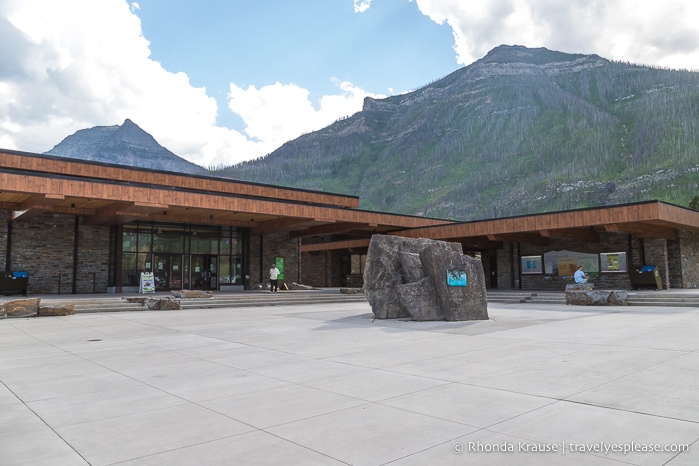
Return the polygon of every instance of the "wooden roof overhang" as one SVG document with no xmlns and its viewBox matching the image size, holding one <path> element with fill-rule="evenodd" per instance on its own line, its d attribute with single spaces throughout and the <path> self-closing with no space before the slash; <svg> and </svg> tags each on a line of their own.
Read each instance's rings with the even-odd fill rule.
<svg viewBox="0 0 699 466">
<path fill-rule="evenodd" d="M 549 238 L 571 238 L 582 242 L 591 243 L 599 242 L 599 232 L 608 232 L 634 235 L 640 238 L 660 238 L 672 240 L 678 239 L 680 230 L 699 232 L 699 212 L 660 201 L 648 201 L 637 203 L 530 215 L 417 228 L 393 232 L 389 234 L 413 238 L 426 238 L 463 243 L 464 248 L 476 250 L 496 249 L 502 246 L 503 242 L 522 242 L 544 246 L 549 245 Z M 339 242 L 309 245 L 301 247 L 303 252 L 326 250 L 330 251 L 346 249 L 346 244 Z"/>
<path fill-rule="evenodd" d="M 24 221 L 46 212 L 83 216 L 85 225 L 123 224 L 136 220 L 248 227 L 253 235 L 287 231 L 296 237 L 340 233 L 351 236 L 369 237 L 375 233 L 386 233 L 400 229 L 442 224 L 446 221 L 365 211 L 352 208 L 359 201 L 356 197 L 246 183 L 218 178 L 190 176 L 87 162 L 75 161 L 0 150 L 0 209 L 7 210 L 7 220 Z"/>
</svg>

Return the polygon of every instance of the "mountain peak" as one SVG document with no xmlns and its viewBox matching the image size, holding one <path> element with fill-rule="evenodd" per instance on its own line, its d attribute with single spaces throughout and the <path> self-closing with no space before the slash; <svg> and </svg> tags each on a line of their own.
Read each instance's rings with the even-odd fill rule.
<svg viewBox="0 0 699 466">
<path fill-rule="evenodd" d="M 45 154 L 86 160 L 179 172 L 192 173 L 202 172 L 202 168 L 179 157 L 160 145 L 154 138 L 131 120 L 127 118 L 122 125 L 106 126 L 100 126 L 80 130 L 66 138 Z"/>
<path fill-rule="evenodd" d="M 494 48 L 486 54 L 487 55 L 475 63 L 492 63 L 507 64 L 522 63 L 534 65 L 542 65 L 559 62 L 570 62 L 587 56 L 582 54 L 570 54 L 556 51 L 552 51 L 543 47 L 535 48 L 529 48 L 525 46 L 517 45 L 501 45 Z M 596 55 L 589 55 L 589 57 L 596 58 L 600 58 Z"/>
</svg>

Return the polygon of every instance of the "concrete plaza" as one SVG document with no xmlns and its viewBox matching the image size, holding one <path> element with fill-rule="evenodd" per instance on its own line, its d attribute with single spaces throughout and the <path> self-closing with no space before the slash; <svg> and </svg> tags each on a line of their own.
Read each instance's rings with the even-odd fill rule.
<svg viewBox="0 0 699 466">
<path fill-rule="evenodd" d="M 421 322 L 375 320 L 366 302 L 285 306 L 282 294 L 279 306 L 171 311 L 114 312 L 0 321 L 0 465 L 314 465 L 629 465 L 693 466 L 699 464 L 699 307 L 579 307 L 545 304 L 489 304 L 489 322 Z"/>
</svg>

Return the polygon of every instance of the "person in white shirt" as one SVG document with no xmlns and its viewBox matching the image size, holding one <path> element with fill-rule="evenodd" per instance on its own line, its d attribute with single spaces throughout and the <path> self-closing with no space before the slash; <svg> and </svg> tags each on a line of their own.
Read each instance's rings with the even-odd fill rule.
<svg viewBox="0 0 699 466">
<path fill-rule="evenodd" d="M 583 266 L 579 266 L 577 271 L 576 271 L 574 275 L 574 279 L 575 283 L 581 284 L 586 283 L 588 282 L 589 276 L 586 275 L 583 270 Z"/>
<path fill-rule="evenodd" d="M 275 293 L 277 292 L 278 281 L 278 277 L 280 272 L 278 268 L 277 269 L 276 264 L 273 264 L 271 269 L 270 270 L 270 286 L 271 284 L 270 292 Z"/>
</svg>

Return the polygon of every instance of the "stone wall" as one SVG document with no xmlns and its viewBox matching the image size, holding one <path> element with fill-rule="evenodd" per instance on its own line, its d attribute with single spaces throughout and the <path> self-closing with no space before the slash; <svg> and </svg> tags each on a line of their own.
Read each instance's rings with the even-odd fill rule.
<svg viewBox="0 0 699 466">
<path fill-rule="evenodd" d="M 11 269 L 15 271 L 26 271 L 29 276 L 28 293 L 38 294 L 43 293 L 53 294 L 58 293 L 67 294 L 72 292 L 73 282 L 73 260 L 75 217 L 66 215 L 43 214 L 27 222 L 12 222 Z M 77 293 L 107 292 L 109 245 L 109 227 L 90 227 L 79 224 L 79 230 L 77 274 L 76 289 Z M 4 251 L 6 244 L 6 238 L 2 245 Z"/>
<path fill-rule="evenodd" d="M 299 263 L 298 258 L 299 244 L 299 240 L 295 238 L 290 238 L 287 232 L 262 235 L 250 235 L 250 267 L 249 274 L 250 276 L 249 285 L 253 285 L 259 283 L 269 283 L 269 270 L 274 262 L 276 257 L 284 257 L 284 279 L 280 280 L 279 284 L 284 283 L 299 282 Z M 260 256 L 260 244 L 262 242 L 262 251 Z M 262 264 L 260 265 L 260 258 L 262 256 Z"/>
<path fill-rule="evenodd" d="M 668 271 L 670 284 L 670 288 L 684 288 L 683 282 L 682 257 L 682 250 L 680 240 L 667 240 L 668 267 Z"/>
<path fill-rule="evenodd" d="M 680 231 L 680 237 L 679 241 L 681 246 L 681 253 L 680 257 L 681 262 L 682 288 L 699 288 L 699 233 L 684 231 Z"/>
<path fill-rule="evenodd" d="M 317 287 L 324 287 L 329 286 L 329 275 L 326 271 L 330 269 L 328 263 L 332 259 L 330 253 L 323 251 L 308 253 L 303 253 L 301 258 L 302 266 L 302 284 Z"/>
<path fill-rule="evenodd" d="M 668 269 L 668 262 L 667 241 L 664 239 L 654 239 L 644 238 L 644 246 L 646 265 L 656 265 L 658 269 L 664 289 L 668 289 L 670 286 L 670 277 Z"/>
<path fill-rule="evenodd" d="M 7 236 L 7 232 L 6 211 L 0 209 L 0 270 L 5 272 L 6 266 L 6 254 Z"/>
<path fill-rule="evenodd" d="M 498 289 L 513 289 L 512 279 L 512 275 L 511 271 L 514 263 L 516 265 L 516 257 L 511 257 L 510 253 L 511 243 L 504 242 L 503 248 L 496 250 L 497 258 L 497 277 Z"/>
<path fill-rule="evenodd" d="M 521 256 L 534 255 L 544 255 L 545 252 L 561 250 L 567 250 L 584 253 L 597 254 L 604 252 L 617 252 L 628 251 L 628 235 L 624 234 L 599 232 L 600 243 L 582 243 L 574 239 L 560 238 L 549 238 L 549 246 L 537 246 L 521 242 L 520 251 Z M 573 283 L 573 279 L 543 274 L 535 275 L 522 275 L 522 289 L 564 291 L 567 284 Z M 631 284 L 627 273 L 603 273 L 594 282 L 597 289 L 631 289 Z M 519 264 L 515 263 L 515 269 L 519 274 Z"/>
</svg>

